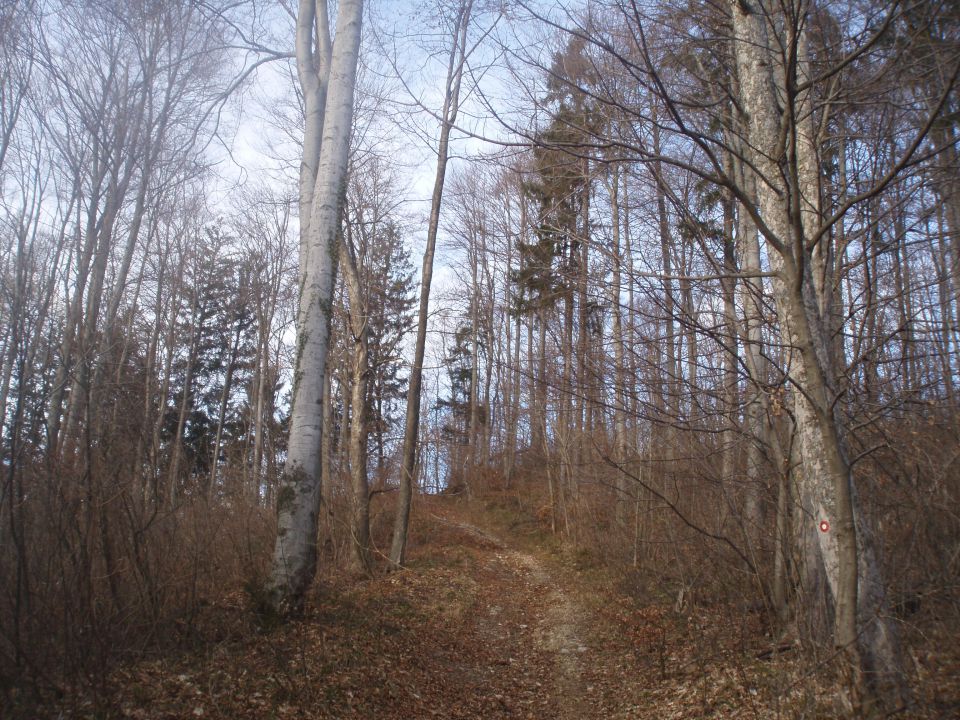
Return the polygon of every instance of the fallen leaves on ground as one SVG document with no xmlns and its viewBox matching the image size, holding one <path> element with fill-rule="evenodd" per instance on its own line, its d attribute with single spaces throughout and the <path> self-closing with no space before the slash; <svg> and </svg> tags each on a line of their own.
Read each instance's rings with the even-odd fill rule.
<svg viewBox="0 0 960 720">
<path fill-rule="evenodd" d="M 407 570 L 370 579 L 328 574 L 318 586 L 301 618 L 273 627 L 262 627 L 242 594 L 220 598 L 206 608 L 192 646 L 118 669 L 98 699 L 70 697 L 50 715 L 137 719 L 207 718 L 211 719 L 348 718 L 408 719 L 417 718 L 599 718 L 649 720 L 709 718 L 828 718 L 838 716 L 838 693 L 798 650 L 772 654 L 759 617 L 734 606 L 694 607 L 681 614 L 668 605 L 643 604 L 610 582 L 580 573 L 555 555 L 520 550 L 459 518 L 453 509 L 436 502 L 420 521 Z M 945 638 L 931 642 L 934 625 L 907 637 L 913 675 L 917 680 L 918 710 L 903 717 L 950 717 L 959 696 L 957 652 Z"/>
</svg>

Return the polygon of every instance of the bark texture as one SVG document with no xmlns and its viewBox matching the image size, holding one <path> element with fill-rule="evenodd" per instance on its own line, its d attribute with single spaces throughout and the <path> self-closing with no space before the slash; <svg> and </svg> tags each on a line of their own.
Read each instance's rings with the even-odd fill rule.
<svg viewBox="0 0 960 720">
<path fill-rule="evenodd" d="M 834 644 L 853 659 L 857 689 L 867 694 L 867 700 L 898 702 L 902 683 L 895 628 L 883 613 L 884 586 L 868 530 L 859 510 L 843 438 L 843 425 L 836 411 L 837 390 L 825 309 L 825 276 L 815 279 L 814 265 L 823 266 L 823 252 L 810 243 L 819 226 L 814 149 L 810 137 L 808 99 L 797 92 L 797 69 L 785 67 L 769 48 L 774 33 L 786 33 L 791 48 L 802 48 L 803 22 L 790 23 L 780 8 L 735 0 L 731 3 L 736 61 L 742 106 L 748 117 L 748 153 L 758 176 L 756 218 L 775 273 L 773 289 L 781 330 L 789 348 L 789 381 L 793 392 L 797 442 L 803 465 L 798 494 L 801 506 L 797 521 L 802 549 L 816 548 L 825 570 L 834 612 Z M 804 6 L 796 5 L 794 17 L 804 18 Z M 818 558 L 804 558 L 808 565 L 816 564 Z"/>
<path fill-rule="evenodd" d="M 341 243 L 345 284 L 350 302 L 349 327 L 352 336 L 351 371 L 351 428 L 348 454 L 349 458 L 352 495 L 351 514 L 351 560 L 353 568 L 364 573 L 370 570 L 369 488 L 367 475 L 368 459 L 367 391 L 370 373 L 369 360 L 368 323 L 367 304 L 352 244 Z"/>
<path fill-rule="evenodd" d="M 283 615 L 299 610 L 316 570 L 318 517 L 320 492 L 324 375 L 328 350 L 340 220 L 345 197 L 347 164 L 363 9 L 363 0 L 340 0 L 336 36 L 332 49 L 315 182 L 309 203 L 300 202 L 302 210 L 308 211 L 309 225 L 301 237 L 301 274 L 297 326 L 298 334 L 288 450 L 277 499 L 278 524 L 269 591 L 269 603 L 273 611 Z M 311 40 L 325 24 L 325 3 L 300 2 L 297 37 L 298 67 L 302 78 L 322 71 L 322 63 L 313 52 Z M 309 186 L 309 164 L 316 137 L 305 136 L 304 168 L 301 174 L 301 201 Z M 307 119 L 309 132 L 317 130 L 317 117 Z M 323 40 L 316 44 L 322 55 Z"/>
</svg>

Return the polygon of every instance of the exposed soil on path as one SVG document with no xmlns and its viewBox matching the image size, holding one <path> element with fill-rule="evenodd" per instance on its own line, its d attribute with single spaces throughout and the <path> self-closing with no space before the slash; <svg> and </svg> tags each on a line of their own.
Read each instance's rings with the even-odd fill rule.
<svg viewBox="0 0 960 720">
<path fill-rule="evenodd" d="M 506 667 L 503 671 L 493 670 L 494 675 L 512 675 L 516 684 L 495 696 L 503 710 L 538 709 L 552 717 L 575 719 L 589 716 L 587 696 L 594 689 L 583 684 L 583 662 L 589 659 L 590 650 L 580 638 L 579 622 L 587 615 L 556 582 L 534 555 L 507 547 L 501 540 L 472 525 L 437 519 L 469 535 L 480 538 L 493 546 L 494 551 L 483 559 L 480 599 L 480 612 L 475 615 L 475 630 L 481 638 L 489 635 L 489 647 L 500 649 L 500 663 L 506 655 Z M 512 713 L 506 712 L 505 717 L 513 717 Z"/>
<path fill-rule="evenodd" d="M 437 501 L 419 509 L 407 570 L 371 579 L 325 575 L 300 619 L 271 627 L 251 611 L 251 598 L 241 595 L 215 599 L 187 627 L 189 643 L 117 670 L 96 697 L 64 697 L 49 715 L 31 713 L 22 717 L 173 718 L 366 718 L 413 720 L 423 718 L 574 720 L 702 718 L 813 718 L 837 716 L 789 656 L 761 660 L 765 641 L 753 618 L 720 608 L 677 613 L 666 603 L 644 603 L 612 581 L 502 531 L 499 536 L 469 521 L 455 504 Z"/>
<path fill-rule="evenodd" d="M 593 675 L 601 665 L 585 631 L 593 620 L 534 554 L 517 549 L 478 527 L 432 513 L 420 523 L 407 570 L 374 579 L 334 578 L 321 583 L 303 618 L 274 628 L 255 627 L 247 598 L 229 598 L 209 606 L 208 616 L 196 622 L 196 650 L 137 664 L 117 672 L 98 705 L 107 717 L 154 718 L 206 717 L 213 718 L 606 718 L 610 710 L 584 669 L 589 666 Z M 74 706 L 70 713 L 83 716 L 85 708 Z"/>
</svg>

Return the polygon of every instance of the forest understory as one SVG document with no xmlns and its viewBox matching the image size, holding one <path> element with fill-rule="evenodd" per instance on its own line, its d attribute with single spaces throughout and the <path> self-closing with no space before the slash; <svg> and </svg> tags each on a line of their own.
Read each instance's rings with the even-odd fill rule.
<svg viewBox="0 0 960 720">
<path fill-rule="evenodd" d="M 180 639 L 116 665 L 91 685 L 7 690 L 1 715 L 12 718 L 518 718 L 628 718 L 657 720 L 705 718 L 836 718 L 850 713 L 838 662 L 826 656 L 813 663 L 810 649 L 772 637 L 763 609 L 740 602 L 698 602 L 695 587 L 683 598 L 669 580 L 614 568 L 595 552 L 560 541 L 522 501 L 520 492 L 500 490 L 467 500 L 451 496 L 421 497 L 415 506 L 408 566 L 400 571 L 367 577 L 328 567 L 309 595 L 302 617 L 281 624 L 258 612 L 257 584 L 211 591 L 198 601 L 199 612 L 179 622 Z M 952 718 L 960 708 L 960 650 L 954 641 L 957 630 L 934 605 L 917 609 L 902 625 L 914 704 L 895 715 L 907 718 Z"/>
</svg>

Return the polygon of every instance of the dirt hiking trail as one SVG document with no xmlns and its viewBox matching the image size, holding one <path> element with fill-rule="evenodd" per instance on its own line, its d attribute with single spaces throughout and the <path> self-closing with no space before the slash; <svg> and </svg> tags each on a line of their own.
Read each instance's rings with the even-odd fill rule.
<svg viewBox="0 0 960 720">
<path fill-rule="evenodd" d="M 61 708 L 63 717 L 132 718 L 207 718 L 267 720 L 274 718 L 338 718 L 415 720 L 421 718 L 579 720 L 831 717 L 813 685 L 788 656 L 761 660 L 766 641 L 757 617 L 739 608 L 694 606 L 677 613 L 670 598 L 652 599 L 653 595 L 557 549 L 543 534 L 522 533 L 465 512 L 459 504 L 438 499 L 420 502 L 407 569 L 369 579 L 324 572 L 300 619 L 273 624 L 253 613 L 249 595 L 214 599 L 186 628 L 187 643 L 116 671 L 100 696 Z"/>
<path fill-rule="evenodd" d="M 194 624 L 196 650 L 141 663 L 114 674 L 108 717 L 153 718 L 484 718 L 578 719 L 636 717 L 645 700 L 626 690 L 644 665 L 613 615 L 605 617 L 583 601 L 591 595 L 554 571 L 540 555 L 460 518 L 450 507 L 440 504 L 422 514 L 413 539 L 408 569 L 372 579 L 328 577 L 321 581 L 302 619 L 275 626 L 252 626 L 249 598 L 239 597 L 215 603 Z"/>
<path fill-rule="evenodd" d="M 438 521 L 488 544 L 492 550 L 483 560 L 479 600 L 486 611 L 476 614 L 477 635 L 490 635 L 490 646 L 500 649 L 500 663 L 506 655 L 505 670 L 490 669 L 487 674 L 503 673 L 514 676 L 515 684 L 506 688 L 507 694 L 496 693 L 494 697 L 505 712 L 514 709 L 518 711 L 538 709 L 543 712 L 550 711 L 554 717 L 572 720 L 589 716 L 588 696 L 595 688 L 584 685 L 582 669 L 585 661 L 592 665 L 590 648 L 582 641 L 578 622 L 587 615 L 544 568 L 543 564 L 531 553 L 509 548 L 497 537 L 475 526 L 434 516 Z"/>
</svg>

